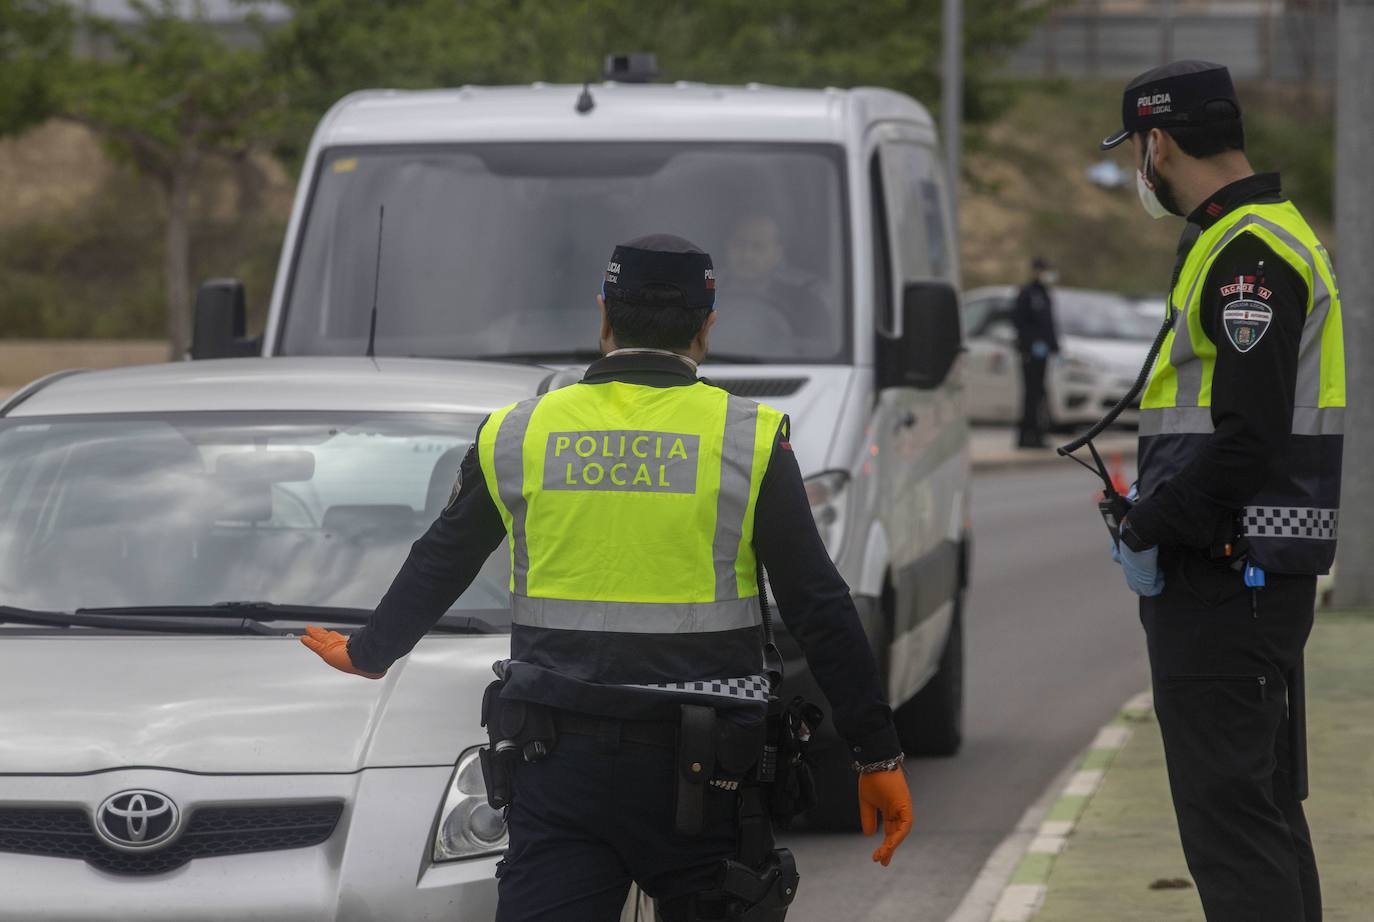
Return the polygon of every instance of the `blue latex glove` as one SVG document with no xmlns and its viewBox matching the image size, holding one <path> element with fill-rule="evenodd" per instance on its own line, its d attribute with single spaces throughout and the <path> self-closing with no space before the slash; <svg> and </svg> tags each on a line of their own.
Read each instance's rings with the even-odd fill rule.
<svg viewBox="0 0 1374 922">
<path fill-rule="evenodd" d="M 1032 344 L 1031 352 L 1034 357 L 1038 359 L 1046 358 L 1049 353 L 1049 349 L 1048 344 L 1042 341 L 1038 341 Z"/>
<path fill-rule="evenodd" d="M 1152 547 L 1144 551 L 1134 551 L 1123 543 L 1112 542 L 1112 559 L 1122 565 L 1128 587 L 1139 596 L 1152 597 L 1160 595 L 1164 588 L 1164 578 L 1158 567 L 1158 547 Z"/>
</svg>

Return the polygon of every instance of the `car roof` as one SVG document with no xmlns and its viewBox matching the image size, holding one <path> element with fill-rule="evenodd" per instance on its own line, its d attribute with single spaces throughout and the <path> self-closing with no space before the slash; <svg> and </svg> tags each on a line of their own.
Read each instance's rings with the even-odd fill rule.
<svg viewBox="0 0 1374 922">
<path fill-rule="evenodd" d="M 52 376 L 14 395 L 7 417 L 118 413 L 220 411 L 377 411 L 483 414 L 534 395 L 553 372 L 545 367 L 453 360 L 347 357 L 297 357 L 293 358 L 248 358 L 168 363 Z"/>
<path fill-rule="evenodd" d="M 834 89 L 795 89 L 759 85 L 721 86 L 682 82 L 671 84 L 620 84 L 611 82 L 588 86 L 594 105 L 586 114 L 576 111 L 583 86 L 562 84 L 442 89 L 413 91 L 367 90 L 340 99 L 322 121 L 316 140 L 319 145 L 505 141 L 579 141 L 604 140 L 842 142 L 850 136 L 850 124 L 896 119 L 934 128 L 926 109 L 906 95 L 881 88 Z"/>
</svg>

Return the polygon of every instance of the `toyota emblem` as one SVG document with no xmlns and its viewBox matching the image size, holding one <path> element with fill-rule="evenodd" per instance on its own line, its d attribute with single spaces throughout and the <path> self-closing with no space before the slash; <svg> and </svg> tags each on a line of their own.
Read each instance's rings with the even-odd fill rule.
<svg viewBox="0 0 1374 922">
<path fill-rule="evenodd" d="M 180 814 L 174 802 L 165 795 L 149 790 L 125 790 L 112 795 L 102 802 L 96 812 L 95 827 L 100 838 L 113 848 L 130 852 L 142 852 L 164 846 L 179 829 Z"/>
</svg>

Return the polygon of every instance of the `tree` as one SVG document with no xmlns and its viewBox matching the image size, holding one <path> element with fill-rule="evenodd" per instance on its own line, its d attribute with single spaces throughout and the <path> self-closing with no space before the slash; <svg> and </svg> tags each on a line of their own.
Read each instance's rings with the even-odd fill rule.
<svg viewBox="0 0 1374 922">
<path fill-rule="evenodd" d="M 73 18 L 69 8 L 57 0 L 0 0 L 0 135 L 22 131 L 48 117 L 54 109 L 51 74 L 67 60 L 72 38 Z"/>
<path fill-rule="evenodd" d="M 84 125 L 103 139 L 112 150 L 160 188 L 166 211 L 165 247 L 163 256 L 168 338 L 172 358 L 180 358 L 189 347 L 191 294 L 190 263 L 191 195 L 199 170 L 207 159 L 217 157 L 239 162 L 254 145 L 277 134 L 285 102 L 278 73 L 264 65 L 261 37 L 254 45 L 231 45 L 196 4 L 189 14 L 173 0 L 128 0 L 138 20 L 125 26 L 96 17 L 82 21 L 99 46 L 96 55 L 70 59 L 48 88 L 50 110 L 58 117 Z M 252 17 L 250 25 L 261 32 L 262 21 Z"/>
<path fill-rule="evenodd" d="M 871 0 L 855 5 L 822 0 L 644 0 L 631 4 L 606 0 L 561 4 L 529 0 L 390 0 L 362 5 L 341 0 L 283 0 L 291 16 L 269 36 L 269 57 L 289 81 L 293 116 L 278 149 L 290 160 L 299 160 L 314 123 L 327 106 L 349 91 L 366 87 L 403 88 L 544 81 L 577 82 L 599 79 L 602 58 L 609 52 L 656 51 L 664 78 L 730 83 L 761 82 L 798 86 L 880 85 L 907 92 L 932 105 L 939 99 L 941 0 Z M 965 116 L 972 124 L 997 116 L 1008 96 L 995 75 L 1001 56 L 1021 44 L 1044 13 L 1044 5 L 1014 0 L 966 0 Z"/>
<path fill-rule="evenodd" d="M 160 188 L 166 214 L 163 260 L 167 331 L 172 357 L 181 357 L 189 341 L 191 193 L 203 163 L 214 156 L 232 160 L 241 169 L 254 145 L 281 134 L 277 121 L 283 108 L 279 76 L 264 66 L 261 39 L 248 46 L 232 46 L 216 26 L 206 20 L 201 5 L 164 0 L 129 0 L 136 21 L 121 25 L 98 17 L 78 16 L 64 0 L 0 0 L 0 134 L 16 133 L 54 116 L 81 124 L 95 132 L 112 152 Z M 72 54 L 78 24 L 86 37 L 84 55 Z M 250 16 L 249 27 L 262 33 L 261 19 Z"/>
</svg>

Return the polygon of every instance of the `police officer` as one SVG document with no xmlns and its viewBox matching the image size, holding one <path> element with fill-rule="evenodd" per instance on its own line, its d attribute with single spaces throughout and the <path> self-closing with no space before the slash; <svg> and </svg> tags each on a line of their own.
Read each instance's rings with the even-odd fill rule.
<svg viewBox="0 0 1374 922">
<path fill-rule="evenodd" d="M 507 854 L 499 867 L 499 920 L 616 919 L 633 879 L 657 900 L 665 919 L 705 918 L 723 860 L 736 855 L 740 796 L 731 783 L 707 784 L 696 834 L 675 832 L 678 775 L 710 774 L 712 765 L 677 765 L 674 747 L 686 703 L 708 704 L 729 727 L 757 727 L 767 702 L 757 564 L 766 566 L 782 618 L 806 654 L 856 762 L 863 827 L 871 835 L 881 814 L 885 838 L 872 857 L 885 866 L 911 826 L 911 807 L 901 753 L 870 648 L 844 584 L 817 535 L 783 413 L 718 389 L 696 376 L 714 323 L 715 278 L 710 256 L 679 237 L 655 234 L 616 247 L 604 275 L 600 335 L 604 358 L 592 364 L 580 383 L 493 412 L 461 465 L 455 497 L 414 548 L 366 627 L 350 638 L 313 628 L 304 641 L 337 669 L 377 678 L 411 649 L 467 587 L 491 552 L 507 537 L 512 565 L 512 652 L 501 700 L 551 708 L 558 736 L 551 755 L 515 768 Z"/>
<path fill-rule="evenodd" d="M 1277 174 L 1254 174 L 1245 155 L 1240 107 L 1226 67 L 1186 60 L 1147 72 L 1130 83 L 1123 97 L 1123 129 L 1102 142 L 1104 150 L 1128 141 L 1134 146 L 1140 199 L 1151 217 L 1186 217 L 1170 297 L 1171 325 L 1141 401 L 1138 500 L 1123 520 L 1118 556 L 1130 587 L 1138 593 L 1171 789 L 1184 851 L 1209 920 L 1316 922 L 1322 918 L 1318 874 L 1294 769 L 1301 765 L 1303 741 L 1289 724 L 1298 714 L 1302 652 L 1313 622 L 1316 575 L 1327 572 L 1334 557 L 1340 484 L 1345 383 L 1339 295 L 1326 251 L 1296 207 L 1284 197 Z"/>
<path fill-rule="evenodd" d="M 1051 289 L 1057 279 L 1057 272 L 1044 258 L 1036 257 L 1032 262 L 1032 280 L 1018 292 L 1012 311 L 1012 320 L 1016 333 L 1021 362 L 1023 385 L 1023 406 L 1017 445 L 1022 448 L 1045 448 L 1045 378 L 1050 357 L 1060 352 L 1053 312 Z"/>
</svg>

